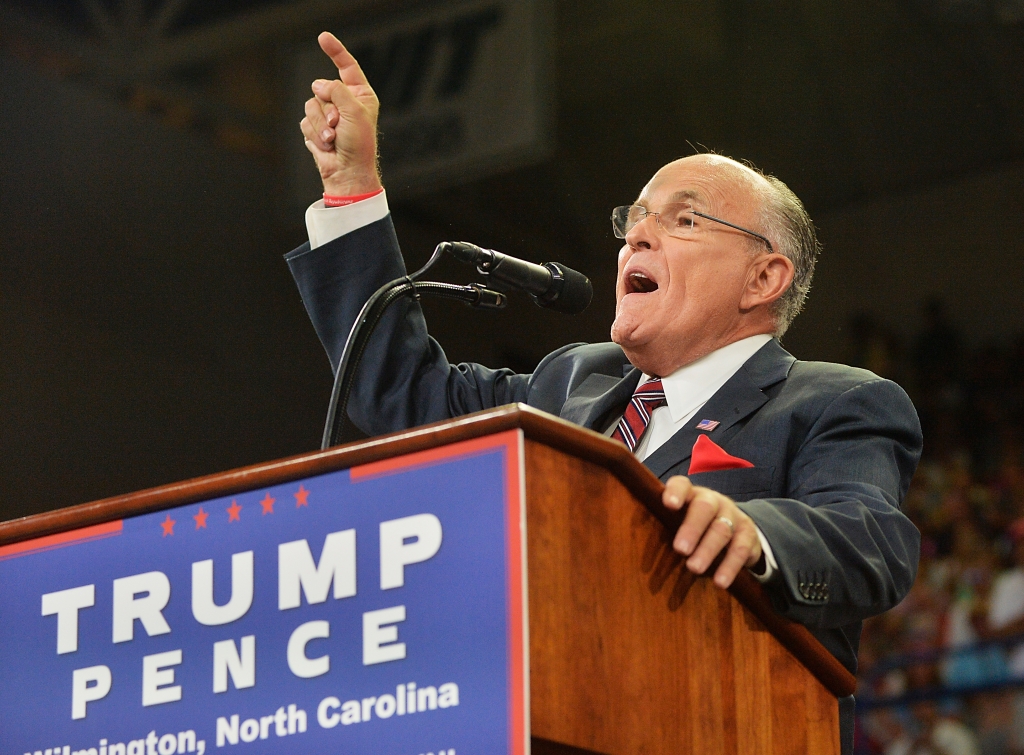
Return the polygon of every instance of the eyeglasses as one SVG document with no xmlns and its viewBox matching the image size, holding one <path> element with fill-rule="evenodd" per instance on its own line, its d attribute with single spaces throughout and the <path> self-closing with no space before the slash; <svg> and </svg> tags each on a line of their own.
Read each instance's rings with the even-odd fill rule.
<svg viewBox="0 0 1024 755">
<path fill-rule="evenodd" d="M 613 209 L 611 218 L 614 233 L 617 238 L 623 239 L 630 230 L 649 216 L 654 216 L 658 225 L 667 235 L 678 238 L 685 238 L 693 232 L 696 217 L 703 218 L 738 230 L 764 242 L 770 251 L 775 252 L 769 239 L 760 234 L 727 221 L 695 210 L 690 203 L 671 203 L 664 206 L 661 212 L 651 212 L 641 205 L 620 206 Z"/>
</svg>

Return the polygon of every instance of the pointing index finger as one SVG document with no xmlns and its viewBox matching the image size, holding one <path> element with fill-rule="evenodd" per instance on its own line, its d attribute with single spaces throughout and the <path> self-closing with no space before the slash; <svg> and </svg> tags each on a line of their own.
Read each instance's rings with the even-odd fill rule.
<svg viewBox="0 0 1024 755">
<path fill-rule="evenodd" d="M 318 36 L 318 41 L 323 51 L 327 54 L 338 69 L 339 77 L 347 86 L 369 86 L 368 82 L 355 58 L 333 34 L 325 31 Z"/>
</svg>

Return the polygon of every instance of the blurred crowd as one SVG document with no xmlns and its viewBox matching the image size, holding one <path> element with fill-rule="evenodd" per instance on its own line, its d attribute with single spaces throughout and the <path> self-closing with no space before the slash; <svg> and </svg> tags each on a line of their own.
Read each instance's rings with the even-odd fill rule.
<svg viewBox="0 0 1024 755">
<path fill-rule="evenodd" d="M 938 300 L 924 305 L 920 332 L 907 343 L 864 314 L 852 322 L 848 363 L 864 367 L 904 385 L 918 409 L 924 431 L 924 454 L 905 503 L 905 510 L 923 533 L 919 576 L 909 596 L 896 608 L 866 623 L 861 643 L 858 699 L 865 701 L 858 719 L 857 752 L 891 755 L 1024 755 L 1024 335 L 1013 343 L 968 350 Z M 868 707 L 890 698 L 899 704 Z"/>
</svg>

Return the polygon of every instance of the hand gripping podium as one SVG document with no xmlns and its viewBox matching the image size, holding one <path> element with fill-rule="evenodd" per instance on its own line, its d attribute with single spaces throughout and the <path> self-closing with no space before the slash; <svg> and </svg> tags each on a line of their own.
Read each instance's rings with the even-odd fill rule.
<svg viewBox="0 0 1024 755">
<path fill-rule="evenodd" d="M 139 755 L 146 753 L 350 752 L 467 755 L 471 752 L 598 753 L 609 755 L 700 753 L 839 753 L 838 697 L 853 694 L 855 679 L 803 627 L 775 615 L 758 582 L 744 571 L 727 592 L 691 575 L 669 545 L 681 516 L 661 507 L 662 484 L 620 444 L 521 405 L 503 407 L 435 425 L 0 524 L 0 660 L 6 672 L 0 692 L 0 724 L 7 749 L 39 755 Z M 511 716 L 473 719 L 471 713 L 489 678 Z M 502 747 L 438 733 L 461 716 L 467 731 L 502 732 Z M 489 521 L 488 478 L 503 479 L 511 513 Z M 478 578 L 509 589 L 475 620 L 459 620 L 461 608 L 487 604 L 495 592 L 459 580 Z M 494 660 L 481 639 L 491 630 L 511 639 Z M 479 567 L 456 566 L 463 550 L 482 559 Z M 457 513 L 435 515 L 426 500 L 438 500 Z"/>
</svg>

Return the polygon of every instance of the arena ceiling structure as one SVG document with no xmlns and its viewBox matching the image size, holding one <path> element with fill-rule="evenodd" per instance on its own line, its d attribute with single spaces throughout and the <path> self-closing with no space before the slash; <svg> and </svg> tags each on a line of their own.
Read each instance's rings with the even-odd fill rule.
<svg viewBox="0 0 1024 755">
<path fill-rule="evenodd" d="M 747 158 L 782 175 L 799 175 L 798 188 L 811 208 L 829 207 L 971 172 L 1024 156 L 1024 0 L 914 0 L 907 2 L 834 3 L 701 0 L 637 2 L 604 0 L 554 1 L 554 62 L 559 132 L 558 155 L 583 167 L 596 154 L 609 175 L 629 175 L 649 145 L 678 143 L 682 134 L 696 146 L 724 152 L 743 144 Z M 207 133 L 237 149 L 272 156 L 279 150 L 275 105 L 281 98 L 278 54 L 284 44 L 308 37 L 321 27 L 415 11 L 433 3 L 354 0 L 2 0 L 0 7 L 3 46 L 51 70 L 77 79 L 178 126 Z"/>
<path fill-rule="evenodd" d="M 1007 343 L 1024 329 L 1020 295 L 1024 285 L 1024 0 L 915 0 L 832 3 L 791 0 L 0 0 L 0 486 L 2 519 L 312 450 L 318 446 L 332 375 L 281 256 L 306 240 L 302 213 L 320 189 L 297 130 L 318 32 L 328 28 L 355 45 L 382 100 L 382 160 L 389 201 L 409 267 L 418 267 L 440 240 L 465 240 L 539 262 L 556 259 L 591 276 L 596 298 L 584 317 L 558 317 L 518 295 L 503 312 L 483 313 L 426 303 L 429 327 L 450 358 L 529 371 L 546 353 L 569 342 L 606 340 L 614 309 L 616 239 L 607 220 L 612 207 L 631 202 L 654 171 L 671 159 L 707 149 L 746 160 L 782 178 L 806 203 L 826 245 L 807 306 L 782 343 L 799 358 L 844 361 L 853 317 L 866 313 L 904 345 L 914 338 L 924 298 L 939 295 L 966 340 Z M 414 99 L 428 118 L 455 113 L 481 115 L 484 136 L 507 130 L 517 108 L 534 108 L 536 118 L 522 121 L 531 138 L 486 159 L 453 163 L 435 173 L 402 172 L 395 159 L 416 138 Z M 445 262 L 435 270 L 441 280 L 471 279 L 473 271 Z M 500 26 L 525 8 L 536 14 L 519 26 Z M 432 67 L 422 65 L 426 49 L 437 53 Z M 475 90 L 463 76 L 474 62 Z"/>
</svg>

